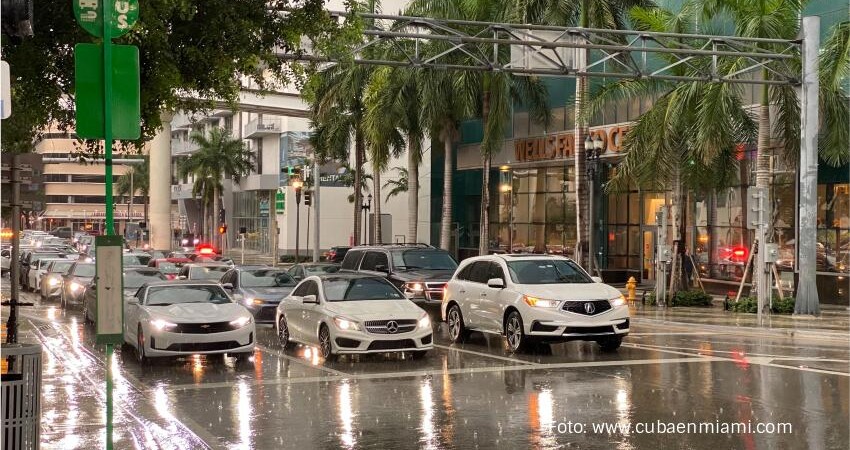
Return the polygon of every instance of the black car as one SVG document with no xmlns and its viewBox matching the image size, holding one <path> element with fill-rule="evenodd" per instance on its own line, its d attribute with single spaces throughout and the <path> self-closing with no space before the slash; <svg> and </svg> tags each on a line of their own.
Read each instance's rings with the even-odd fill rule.
<svg viewBox="0 0 850 450">
<path fill-rule="evenodd" d="M 287 271 L 297 282 L 309 276 L 333 273 L 339 272 L 340 268 L 340 264 L 324 263 L 299 263 L 301 264 L 296 264 L 290 267 Z"/>
<path fill-rule="evenodd" d="M 336 246 L 330 248 L 328 252 L 324 254 L 326 262 L 337 263 L 341 263 L 347 253 L 351 248 L 347 246 Z"/>
<path fill-rule="evenodd" d="M 354 271 L 363 273 L 383 275 L 415 302 L 441 302 L 443 297 L 443 289 L 459 265 L 447 251 L 422 244 L 390 244 L 374 246 L 361 246 L 350 249 L 343 260 L 341 267 L 342 271 Z"/>
<path fill-rule="evenodd" d="M 277 307 L 281 300 L 292 292 L 298 283 L 285 269 L 262 266 L 243 266 L 230 270 L 222 276 L 220 282 L 227 289 L 234 300 L 244 305 L 254 317 L 257 323 L 274 323 Z"/>
<path fill-rule="evenodd" d="M 96 274 L 96 267 L 94 263 L 89 263 L 77 261 L 71 267 L 66 274 L 63 275 L 62 288 L 60 299 L 61 307 L 65 309 L 70 307 L 74 304 L 82 304 L 85 293 Z"/>
</svg>

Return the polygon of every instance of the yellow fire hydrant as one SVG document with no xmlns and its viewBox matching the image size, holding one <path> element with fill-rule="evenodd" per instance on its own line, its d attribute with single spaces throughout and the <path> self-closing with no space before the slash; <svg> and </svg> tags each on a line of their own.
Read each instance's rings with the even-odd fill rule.
<svg viewBox="0 0 850 450">
<path fill-rule="evenodd" d="M 627 301 L 632 302 L 636 302 L 636 289 L 637 283 L 636 279 L 632 275 L 628 280 L 626 284 L 626 288 L 628 293 Z"/>
</svg>

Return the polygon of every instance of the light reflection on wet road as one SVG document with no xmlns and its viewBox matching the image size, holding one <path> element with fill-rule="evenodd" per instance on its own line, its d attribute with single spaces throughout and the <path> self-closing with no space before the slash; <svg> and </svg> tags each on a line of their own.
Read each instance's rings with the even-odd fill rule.
<svg viewBox="0 0 850 450">
<path fill-rule="evenodd" d="M 140 367 L 132 349 L 124 348 L 116 358 L 116 448 L 232 449 L 323 448 L 540 448 L 621 449 L 664 448 L 819 449 L 848 448 L 850 409 L 847 342 L 767 336 L 738 336 L 722 332 L 635 323 L 633 333 L 617 353 L 604 353 L 593 343 L 567 343 L 513 356 L 498 337 L 475 334 L 465 345 L 450 345 L 443 325 L 435 324 L 436 347 L 425 359 L 415 360 L 403 355 L 370 355 L 344 358 L 334 363 L 322 361 L 313 349 L 302 347 L 282 352 L 271 328 L 258 328 L 259 348 L 250 362 L 237 363 L 231 358 L 197 356 L 156 361 L 152 366 Z M 93 345 L 93 331 L 83 324 L 79 311 L 64 312 L 51 303 L 25 310 L 21 340 L 39 340 L 45 347 L 44 365 L 42 449 L 103 448 L 105 362 L 102 348 Z M 564 432 L 560 426 L 568 422 L 623 424 L 658 422 L 790 422 L 792 434 L 663 434 Z"/>
</svg>

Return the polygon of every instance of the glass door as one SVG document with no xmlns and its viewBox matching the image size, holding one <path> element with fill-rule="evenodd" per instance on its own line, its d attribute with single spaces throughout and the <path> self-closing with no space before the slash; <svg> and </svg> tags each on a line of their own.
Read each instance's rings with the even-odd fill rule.
<svg viewBox="0 0 850 450">
<path fill-rule="evenodd" d="M 641 258 L 642 257 L 642 281 L 654 281 L 656 277 L 655 274 L 655 270 L 654 255 L 656 243 L 656 231 L 644 229 L 643 233 Z"/>
</svg>

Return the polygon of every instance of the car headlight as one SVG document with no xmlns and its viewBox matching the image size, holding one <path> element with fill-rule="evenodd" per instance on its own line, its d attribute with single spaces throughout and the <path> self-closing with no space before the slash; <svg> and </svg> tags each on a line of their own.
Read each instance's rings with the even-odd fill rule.
<svg viewBox="0 0 850 450">
<path fill-rule="evenodd" d="M 247 297 L 243 299 L 244 304 L 247 306 L 257 305 L 261 305 L 264 303 L 263 300 L 250 297 Z"/>
<path fill-rule="evenodd" d="M 82 285 L 76 282 L 72 282 L 70 285 L 70 290 L 75 293 L 81 290 L 83 287 Z"/>
<path fill-rule="evenodd" d="M 612 299 L 608 299 L 612 307 L 618 307 L 626 304 L 626 300 L 624 296 L 622 294 L 617 297 Z"/>
<path fill-rule="evenodd" d="M 420 282 L 408 282 L 406 283 L 405 284 L 405 289 L 412 292 L 419 293 L 423 292 L 424 290 L 424 284 Z"/>
<path fill-rule="evenodd" d="M 430 327 L 431 323 L 429 317 L 426 312 L 418 321 L 418 324 L 420 328 L 425 328 Z"/>
<path fill-rule="evenodd" d="M 252 318 L 248 316 L 243 316 L 229 322 L 230 325 L 235 328 L 240 328 L 245 326 L 252 322 Z"/>
<path fill-rule="evenodd" d="M 164 320 L 160 319 L 152 320 L 151 324 L 156 330 L 160 331 L 175 328 L 177 324 Z"/>
<path fill-rule="evenodd" d="M 334 322 L 340 330 L 349 331 L 359 331 L 359 326 L 355 321 L 341 317 L 335 317 Z"/>
<path fill-rule="evenodd" d="M 542 299 L 530 296 L 523 296 L 523 300 L 530 306 L 534 307 L 547 308 L 557 308 L 561 302 L 557 300 L 552 300 Z"/>
<path fill-rule="evenodd" d="M 48 281 L 48 285 L 52 287 L 59 285 L 59 280 L 55 278 L 50 278 Z"/>
</svg>

